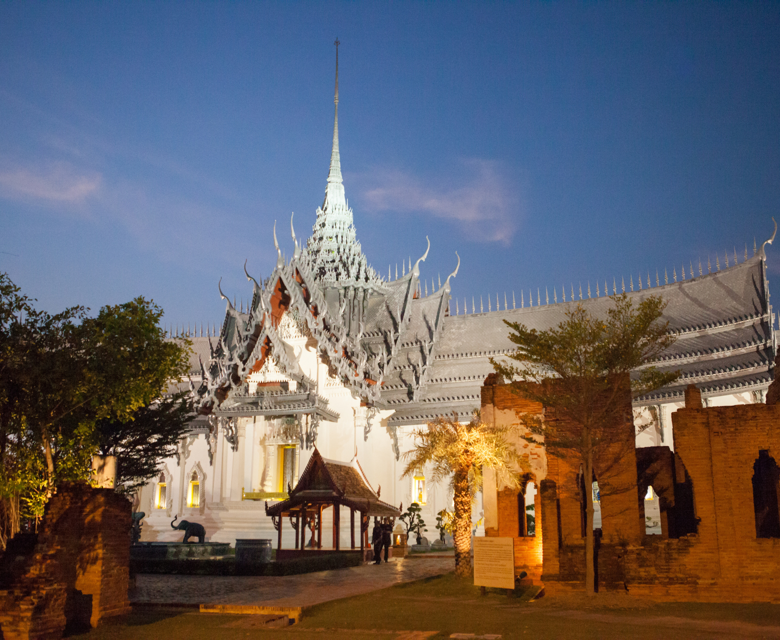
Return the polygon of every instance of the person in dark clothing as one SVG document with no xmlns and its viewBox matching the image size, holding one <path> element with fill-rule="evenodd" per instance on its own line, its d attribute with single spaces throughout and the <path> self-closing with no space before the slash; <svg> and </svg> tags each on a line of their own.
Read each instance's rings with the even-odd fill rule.
<svg viewBox="0 0 780 640">
<path fill-rule="evenodd" d="M 372 544 L 374 548 L 374 560 L 375 564 L 381 564 L 381 555 L 384 538 L 384 533 L 379 518 L 375 518 L 372 534 Z"/>
<path fill-rule="evenodd" d="M 384 559 L 385 563 L 388 563 L 389 549 L 392 544 L 392 530 L 393 526 L 390 518 L 385 518 L 382 527 L 383 535 L 384 555 Z"/>
</svg>

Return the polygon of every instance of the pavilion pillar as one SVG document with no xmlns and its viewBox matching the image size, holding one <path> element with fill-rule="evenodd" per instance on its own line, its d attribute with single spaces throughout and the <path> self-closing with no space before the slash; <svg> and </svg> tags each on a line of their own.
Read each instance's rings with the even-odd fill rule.
<svg viewBox="0 0 780 640">
<path fill-rule="evenodd" d="M 361 563 L 365 556 L 364 537 L 362 532 L 363 520 L 363 513 L 361 510 L 360 515 L 360 543 L 361 559 Z M 354 528 L 353 531 L 354 534 Z"/>
<path fill-rule="evenodd" d="M 355 522 L 355 513 L 354 508 L 350 507 L 350 527 L 351 549 L 354 550 L 355 548 L 355 534 L 354 530 Z"/>
<path fill-rule="evenodd" d="M 317 548 L 320 549 L 322 548 L 322 518 L 324 507 L 321 503 L 318 508 L 317 529 Z"/>
<path fill-rule="evenodd" d="M 333 508 L 334 509 L 333 516 L 333 547 L 336 551 L 340 550 L 340 506 L 338 503 L 334 503 Z"/>
<path fill-rule="evenodd" d="M 304 502 L 301 509 L 301 521 L 299 526 L 301 538 L 301 551 L 305 551 L 306 545 L 306 539 L 307 519 L 306 506 Z"/>
</svg>

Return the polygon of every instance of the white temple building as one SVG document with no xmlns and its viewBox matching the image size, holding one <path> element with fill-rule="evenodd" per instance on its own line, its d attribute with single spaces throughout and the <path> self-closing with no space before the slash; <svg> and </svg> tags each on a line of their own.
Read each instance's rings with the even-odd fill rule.
<svg viewBox="0 0 780 640">
<path fill-rule="evenodd" d="M 203 524 L 211 541 L 232 542 L 239 538 L 276 538 L 273 523 L 265 514 L 265 503 L 283 499 L 305 466 L 315 445 L 325 459 L 348 462 L 357 457 L 374 491 L 394 506 L 421 503 L 429 539 L 436 538 L 435 515 L 452 504 L 448 485 L 431 483 L 424 468 L 402 480 L 403 453 L 413 448 L 412 432 L 432 419 L 455 412 L 467 419 L 480 405 L 480 388 L 493 367 L 487 359 L 514 351 L 504 319 L 542 330 L 559 324 L 571 306 L 580 303 L 595 314 L 610 307 L 609 294 L 626 291 L 638 300 L 650 293 L 668 300 L 665 316 L 678 340 L 655 365 L 683 371 L 679 381 L 635 402 L 637 424 L 651 423 L 637 437 L 637 446 L 673 445 L 671 413 L 683 405 L 684 386 L 695 383 L 709 406 L 761 402 L 773 376 L 775 348 L 774 319 L 765 277 L 765 244 L 720 265 L 682 265 L 681 279 L 648 275 L 598 290 L 597 295 L 561 291 L 550 304 L 549 295 L 491 302 L 488 312 L 455 308 L 450 290 L 461 260 L 453 255 L 453 273 L 442 282 L 421 281 L 421 268 L 428 251 L 390 280 L 371 269 L 358 241 L 342 180 L 338 133 L 338 58 L 337 54 L 333 143 L 324 201 L 317 211 L 311 237 L 301 244 L 290 221 L 295 254 L 285 261 L 273 230 L 278 257 L 273 273 L 261 283 L 246 274 L 253 291 L 249 307 L 237 309 L 228 299 L 225 319 L 216 336 L 190 335 L 194 351 L 191 373 L 200 413 L 175 456 L 163 462 L 158 477 L 142 489 L 140 509 L 145 512 L 143 540 L 179 540 L 182 534 L 169 526 L 174 516 Z M 291 545 L 294 531 L 287 529 L 284 545 Z M 474 508 L 476 522 L 482 509 L 479 500 Z"/>
</svg>

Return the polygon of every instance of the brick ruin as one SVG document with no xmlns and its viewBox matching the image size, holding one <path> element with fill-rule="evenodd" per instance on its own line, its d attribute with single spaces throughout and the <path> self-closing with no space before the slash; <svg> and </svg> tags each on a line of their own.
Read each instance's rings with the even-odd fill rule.
<svg viewBox="0 0 780 640">
<path fill-rule="evenodd" d="M 619 453 L 621 465 L 604 470 L 596 459 L 594 474 L 601 492 L 601 531 L 597 533 L 596 572 L 599 590 L 612 590 L 664 600 L 756 602 L 780 602 L 780 483 L 780 404 L 758 404 L 703 408 L 699 390 L 691 384 L 685 393 L 685 407 L 673 414 L 675 451 L 665 446 L 636 449 L 634 423 L 626 422 L 624 448 Z M 516 574 L 524 571 L 550 593 L 584 589 L 585 562 L 584 487 L 579 464 L 546 453 L 543 448 L 515 438 L 515 447 L 529 458 L 531 470 L 522 477 L 520 490 L 496 487 L 494 474 L 486 469 L 483 497 L 486 535 L 514 538 Z M 482 419 L 491 424 L 518 424 L 517 413 L 543 414 L 543 407 L 522 398 L 512 384 L 501 384 L 491 374 L 482 389 Z M 645 497 L 651 494 L 660 508 L 660 526 L 652 536 L 646 528 Z M 533 514 L 533 535 L 528 535 L 529 514 Z M 780 395 L 770 392 L 768 402 Z"/>
<path fill-rule="evenodd" d="M 128 500 L 111 489 L 97 489 L 85 485 L 69 484 L 58 488 L 56 495 L 48 502 L 38 534 L 19 534 L 12 539 L 0 561 L 0 637 L 4 640 L 61 638 L 67 628 L 75 630 L 96 626 L 102 618 L 128 612 L 129 562 L 131 518 L 131 506 Z"/>
</svg>

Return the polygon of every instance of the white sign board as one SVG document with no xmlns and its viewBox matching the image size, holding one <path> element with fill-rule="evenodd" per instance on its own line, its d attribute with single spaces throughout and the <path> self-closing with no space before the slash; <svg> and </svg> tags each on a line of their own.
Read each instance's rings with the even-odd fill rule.
<svg viewBox="0 0 780 640">
<path fill-rule="evenodd" d="M 500 588 L 513 589 L 515 585 L 514 576 L 514 543 L 513 538 L 503 537 L 475 537 L 473 541 L 474 549 L 474 586 L 496 587 Z"/>
</svg>

